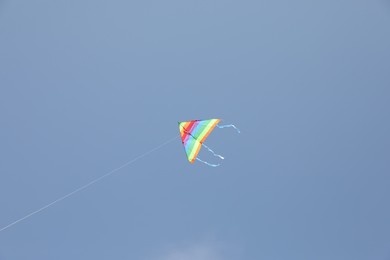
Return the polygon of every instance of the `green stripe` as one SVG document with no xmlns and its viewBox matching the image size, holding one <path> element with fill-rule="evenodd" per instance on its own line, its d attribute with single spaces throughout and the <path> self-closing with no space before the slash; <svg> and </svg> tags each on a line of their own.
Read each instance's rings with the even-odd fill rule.
<svg viewBox="0 0 390 260">
<path fill-rule="evenodd" d="M 199 135 L 199 140 L 202 140 L 203 138 L 212 127 L 213 125 L 216 121 L 217 120 L 211 120 L 211 121 L 207 126 L 203 132 Z"/>
</svg>

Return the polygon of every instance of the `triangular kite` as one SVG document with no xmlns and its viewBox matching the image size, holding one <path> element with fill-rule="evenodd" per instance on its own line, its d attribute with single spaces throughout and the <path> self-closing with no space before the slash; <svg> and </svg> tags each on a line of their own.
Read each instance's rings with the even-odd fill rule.
<svg viewBox="0 0 390 260">
<path fill-rule="evenodd" d="M 200 161 L 210 166 L 216 167 L 220 165 L 211 164 L 207 162 L 200 160 L 197 156 L 202 146 L 209 150 L 213 155 L 218 157 L 224 159 L 221 155 L 216 154 L 208 147 L 203 143 L 213 130 L 216 127 L 222 128 L 229 127 L 234 127 L 239 133 L 239 130 L 233 125 L 218 126 L 220 119 L 210 119 L 208 120 L 194 120 L 183 122 L 179 122 L 179 126 L 182 142 L 184 146 L 188 161 L 193 164 L 195 160 Z"/>
<path fill-rule="evenodd" d="M 182 142 L 185 148 L 186 154 L 188 159 L 190 163 L 194 163 L 197 156 L 203 143 L 208 136 L 218 123 L 221 119 L 212 119 L 208 120 L 195 120 L 184 122 L 179 122 L 179 125 Z"/>
</svg>

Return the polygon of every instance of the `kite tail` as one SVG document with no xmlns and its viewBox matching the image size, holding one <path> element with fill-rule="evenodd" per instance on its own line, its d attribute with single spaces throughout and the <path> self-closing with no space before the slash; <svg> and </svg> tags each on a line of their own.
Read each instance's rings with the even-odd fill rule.
<svg viewBox="0 0 390 260">
<path fill-rule="evenodd" d="M 217 167 L 221 165 L 219 164 L 212 164 L 202 160 L 198 158 L 195 159 L 207 165 L 213 167 Z"/>
<path fill-rule="evenodd" d="M 215 125 L 219 128 L 223 128 L 232 127 L 239 133 L 240 133 L 240 131 L 235 125 L 231 124 L 227 125 Z"/>
<path fill-rule="evenodd" d="M 203 146 L 211 152 L 214 156 L 218 157 L 223 160 L 224 158 L 224 157 L 218 154 L 217 154 L 210 148 L 203 143 L 202 142 L 202 146 Z"/>
</svg>

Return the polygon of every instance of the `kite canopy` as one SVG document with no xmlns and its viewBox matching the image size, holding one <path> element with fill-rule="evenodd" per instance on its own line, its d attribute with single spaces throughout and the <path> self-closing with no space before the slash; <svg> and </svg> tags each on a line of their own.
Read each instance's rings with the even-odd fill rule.
<svg viewBox="0 0 390 260">
<path fill-rule="evenodd" d="M 184 122 L 179 122 L 180 133 L 183 145 L 184 145 L 187 157 L 190 163 L 194 163 L 196 159 L 201 147 L 203 143 L 220 121 L 220 119 L 210 119 L 208 120 L 195 120 Z"/>
</svg>

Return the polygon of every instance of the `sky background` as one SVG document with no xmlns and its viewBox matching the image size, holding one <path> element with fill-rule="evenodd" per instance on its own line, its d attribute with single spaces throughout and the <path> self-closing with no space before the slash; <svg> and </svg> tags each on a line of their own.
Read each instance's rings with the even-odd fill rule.
<svg viewBox="0 0 390 260">
<path fill-rule="evenodd" d="M 257 1 L 251 0 L 168 1 L 80 0 L 54 1 L 0 0 L 0 228 L 62 196 L 179 134 L 177 122 L 195 119 L 222 118 L 224 122 L 236 124 L 243 132 L 239 135 L 232 129 L 217 129 L 208 137 L 207 145 L 226 157 L 221 167 L 212 168 L 199 163 L 189 164 L 179 139 L 128 166 L 100 182 L 0 233 L 0 260 L 138 259 L 143 260 L 330 260 L 390 260 L 390 7 L 390 2 L 383 0 L 358 0 L 320 1 L 298 0 Z M 219 160 L 203 149 L 198 156 L 213 163 Z"/>
</svg>

